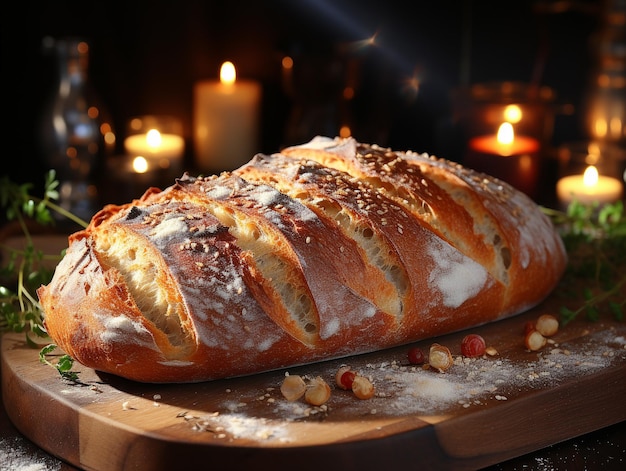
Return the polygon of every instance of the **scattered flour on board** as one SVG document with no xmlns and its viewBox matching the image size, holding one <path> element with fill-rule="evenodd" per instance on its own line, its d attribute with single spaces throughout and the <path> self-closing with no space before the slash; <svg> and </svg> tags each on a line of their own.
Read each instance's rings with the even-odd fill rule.
<svg viewBox="0 0 626 471">
<path fill-rule="evenodd" d="M 529 353 L 529 361 L 520 363 L 499 356 L 470 359 L 457 356 L 453 366 L 444 373 L 424 369 L 419 366 L 407 366 L 395 361 L 364 365 L 354 369 L 371 380 L 375 385 L 377 393 L 375 397 L 366 401 L 356 400 L 348 394 L 334 393 L 326 405 L 319 407 L 308 406 L 304 401 L 290 402 L 284 399 L 277 388 L 270 388 L 271 392 L 258 399 L 268 401 L 268 413 L 263 417 L 255 417 L 246 413 L 247 403 L 232 401 L 222 404 L 224 410 L 211 417 L 196 418 L 194 428 L 212 432 L 219 438 L 232 439 L 238 438 L 263 441 L 289 442 L 288 424 L 297 421 L 304 421 L 316 414 L 324 414 L 331 418 L 334 408 L 341 408 L 342 414 L 362 415 L 364 406 L 372 414 L 391 416 L 414 415 L 434 415 L 460 408 L 480 407 L 491 401 L 508 401 L 521 391 L 552 387 L 569 378 L 585 376 L 611 366 L 614 361 L 626 359 L 626 338 L 611 331 L 606 331 L 589 336 L 585 344 L 570 350 L 564 345 L 551 344 L 536 355 Z M 331 380 L 333 372 L 329 371 L 324 374 Z"/>
<path fill-rule="evenodd" d="M 244 439 L 261 441 L 274 440 L 286 443 L 290 441 L 288 435 L 288 430 L 284 423 L 270 420 L 266 418 L 252 417 L 248 416 L 243 412 L 237 411 L 241 408 L 245 408 L 245 404 L 233 404 L 227 405 L 230 410 L 224 413 L 215 413 L 204 415 L 196 416 L 192 414 L 187 414 L 181 417 L 191 424 L 192 428 L 199 432 L 207 432 L 211 433 L 218 439 L 226 439 L 230 440 L 239 439 Z"/>
<path fill-rule="evenodd" d="M 61 469 L 61 462 L 52 458 L 43 457 L 39 455 L 33 455 L 24 445 L 20 439 L 0 439 L 0 470 L 5 471 L 57 471 Z"/>
<path fill-rule="evenodd" d="M 622 336 L 616 336 L 611 332 L 604 332 L 588 339 L 585 345 L 573 351 L 557 344 L 549 345 L 532 360 L 524 363 L 515 362 L 496 356 L 471 359 L 457 356 L 452 367 L 443 374 L 417 367 L 408 367 L 394 364 L 369 365 L 365 372 L 373 378 L 380 396 L 386 399 L 383 410 L 388 414 L 441 413 L 453 405 L 465 407 L 480 405 L 492 400 L 504 401 L 521 390 L 537 389 L 555 386 L 567 378 L 583 376 L 607 367 L 618 358 L 626 359 L 626 339 Z"/>
</svg>

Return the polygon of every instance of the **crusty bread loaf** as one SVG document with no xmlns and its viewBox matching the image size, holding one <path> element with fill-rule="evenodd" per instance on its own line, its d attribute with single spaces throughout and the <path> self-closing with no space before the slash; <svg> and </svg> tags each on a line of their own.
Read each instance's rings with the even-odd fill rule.
<svg viewBox="0 0 626 471">
<path fill-rule="evenodd" d="M 486 323 L 522 312 L 542 301 L 555 286 L 567 264 L 562 242 L 549 221 L 528 197 L 503 182 L 442 159 L 411 152 L 397 152 L 347 139 L 317 137 L 307 144 L 288 148 L 275 155 L 258 155 L 239 169 L 216 176 L 194 178 L 186 175 L 166 190 L 150 189 L 138 200 L 122 206 L 106 206 L 94 217 L 88 228 L 70 236 L 70 245 L 50 284 L 38 290 L 47 330 L 54 341 L 79 362 L 95 369 L 144 382 L 193 382 L 249 374 L 377 350 Z"/>
</svg>

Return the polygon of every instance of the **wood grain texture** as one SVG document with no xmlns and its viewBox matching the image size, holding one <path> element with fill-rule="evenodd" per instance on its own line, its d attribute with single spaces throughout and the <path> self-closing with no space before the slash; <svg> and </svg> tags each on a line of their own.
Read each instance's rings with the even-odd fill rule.
<svg viewBox="0 0 626 471">
<path fill-rule="evenodd" d="M 371 354 L 289 369 L 289 373 L 324 377 L 330 384 L 339 365 L 346 363 L 372 378 L 379 394 L 373 399 L 360 401 L 349 392 L 334 388 L 326 408 L 310 408 L 302 401 L 287 403 L 278 389 L 286 371 L 194 384 L 141 384 L 78 367 L 83 385 L 65 384 L 54 370 L 39 363 L 38 350 L 27 347 L 21 334 L 5 334 L 2 338 L 2 393 L 11 422 L 26 436 L 47 451 L 82 469 L 111 471 L 137 469 L 161 470 L 197 466 L 231 469 L 367 469 L 402 466 L 412 469 L 478 469 L 626 420 L 623 398 L 626 394 L 626 325 L 604 316 L 601 323 L 578 320 L 562 328 L 542 352 L 527 352 L 522 345 L 522 326 L 560 301 L 551 299 L 543 305 L 517 317 L 472 329 L 498 350 L 497 356 L 464 362 L 460 360 L 460 342 L 466 331 L 415 344 L 425 349 L 434 341 L 449 346 L 457 361 L 449 372 L 441 373 L 406 366 L 406 346 Z M 462 394 L 452 389 L 464 388 L 466 383 L 472 387 Z M 490 374 L 479 378 L 482 369 Z"/>
</svg>

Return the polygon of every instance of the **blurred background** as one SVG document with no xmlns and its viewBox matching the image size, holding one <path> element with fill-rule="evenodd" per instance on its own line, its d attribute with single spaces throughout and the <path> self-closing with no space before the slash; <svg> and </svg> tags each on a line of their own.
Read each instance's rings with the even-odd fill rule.
<svg viewBox="0 0 626 471">
<path fill-rule="evenodd" d="M 4 95 L 4 171 L 15 181 L 40 181 L 53 160 L 50 148 L 50 124 L 55 118 L 49 108 L 62 92 L 60 68 L 67 67 L 67 58 L 59 54 L 58 42 L 76 37 L 88 43 L 88 80 L 99 105 L 99 120 L 106 121 L 114 138 L 99 148 L 97 160 L 90 163 L 88 173 L 98 186 L 97 204 L 124 201 L 144 191 L 143 180 L 136 189 L 121 176 L 127 169 L 108 161 L 123 162 L 133 116 L 167 116 L 175 120 L 184 145 L 181 158 L 157 184 L 164 184 L 174 171 L 206 172 L 228 169 L 229 161 L 206 166 L 198 155 L 198 84 L 219 80 L 220 66 L 230 60 L 236 67 L 237 81 L 255 83 L 260 91 L 253 107 L 258 112 L 252 152 L 273 153 L 288 145 L 306 142 L 316 135 L 351 135 L 362 142 L 428 153 L 463 163 L 467 157 L 468 122 L 480 119 L 467 109 L 476 99 L 475 84 L 496 84 L 497 93 L 502 96 L 502 83 L 522 84 L 525 99 L 539 104 L 544 130 L 541 140 L 542 178 L 549 190 L 531 194 L 541 202 L 554 200 L 557 149 L 564 144 L 598 138 L 620 148 L 624 142 L 620 120 L 617 133 L 595 132 L 589 125 L 590 104 L 609 94 L 619 120 L 624 102 L 624 1 L 493 0 L 414 2 L 360 0 L 174 1 L 138 1 L 118 2 L 16 2 L 12 15 L 2 15 L 2 52 Z M 610 78 L 598 93 L 601 74 Z"/>
</svg>

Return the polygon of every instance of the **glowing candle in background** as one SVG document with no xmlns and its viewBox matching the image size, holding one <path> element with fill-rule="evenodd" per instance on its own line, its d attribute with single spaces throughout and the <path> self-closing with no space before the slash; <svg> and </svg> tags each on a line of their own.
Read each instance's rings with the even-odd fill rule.
<svg viewBox="0 0 626 471">
<path fill-rule="evenodd" d="M 108 184 L 103 185 L 103 201 L 114 204 L 123 204 L 131 199 L 138 198 L 150 187 L 165 188 L 171 186 L 183 173 L 185 150 L 185 143 L 182 120 L 173 116 L 163 115 L 143 115 L 130 118 L 126 123 L 123 153 L 107 160 L 106 167 Z"/>
<path fill-rule="evenodd" d="M 500 125 L 496 134 L 480 136 L 473 138 L 469 141 L 469 148 L 478 152 L 502 156 L 509 156 L 533 153 L 539 151 L 539 141 L 531 137 L 523 136 L 516 136 L 514 129 L 511 123 L 506 121 Z"/>
<path fill-rule="evenodd" d="M 499 127 L 496 134 L 478 136 L 469 140 L 465 161 L 466 166 L 503 180 L 534 198 L 538 193 L 538 183 L 540 171 L 540 141 L 532 137 L 516 135 L 512 122 L 504 121 Z"/>
<path fill-rule="evenodd" d="M 132 157 L 143 156 L 149 164 L 164 168 L 169 168 L 172 164 L 172 160 L 178 160 L 182 158 L 184 149 L 184 141 L 182 137 L 170 134 L 163 134 L 155 129 L 151 129 L 145 134 L 139 134 L 127 137 L 125 140 L 125 150 Z"/>
<path fill-rule="evenodd" d="M 558 178 L 555 186 L 557 205 L 565 210 L 573 200 L 585 204 L 597 203 L 601 205 L 615 202 L 623 198 L 626 185 L 626 156 L 625 152 L 621 147 L 597 141 L 579 141 L 561 144 L 558 149 L 559 169 Z"/>
<path fill-rule="evenodd" d="M 567 207 L 571 202 L 575 200 L 582 203 L 592 203 L 596 202 L 602 204 L 613 203 L 621 199 L 623 192 L 623 185 L 618 179 L 609 176 L 599 175 L 597 168 L 591 165 L 586 168 L 583 174 L 566 176 L 558 180 L 557 185 L 557 194 L 559 202 L 562 207 Z"/>
<path fill-rule="evenodd" d="M 551 88 L 528 83 L 506 81 L 478 83 L 452 90 L 452 102 L 456 125 L 465 146 L 461 160 L 467 167 L 503 180 L 525 193 L 538 202 L 545 204 L 543 199 L 551 196 L 543 194 L 547 191 L 553 194 L 556 181 L 556 171 L 550 162 L 550 142 L 552 137 L 555 95 Z M 555 173 L 552 182 L 548 182 L 550 171 Z"/>
<path fill-rule="evenodd" d="M 145 116 L 131 119 L 128 125 L 129 134 L 124 141 L 125 150 L 133 162 L 133 167 L 136 172 L 138 168 L 143 168 L 143 164 L 135 167 L 134 161 L 138 157 L 144 157 L 146 168 L 142 173 L 150 170 L 163 169 L 171 169 L 176 173 L 180 171 L 184 154 L 184 139 L 182 135 L 182 125 L 174 118 L 162 116 Z"/>
<path fill-rule="evenodd" d="M 235 66 L 230 62 L 225 62 L 220 69 L 220 81 L 200 81 L 194 85 L 194 138 L 196 165 L 201 172 L 214 172 L 234 169 L 247 162 L 258 152 L 259 134 L 258 126 L 261 95 L 260 83 L 248 80 L 237 80 Z"/>
</svg>

